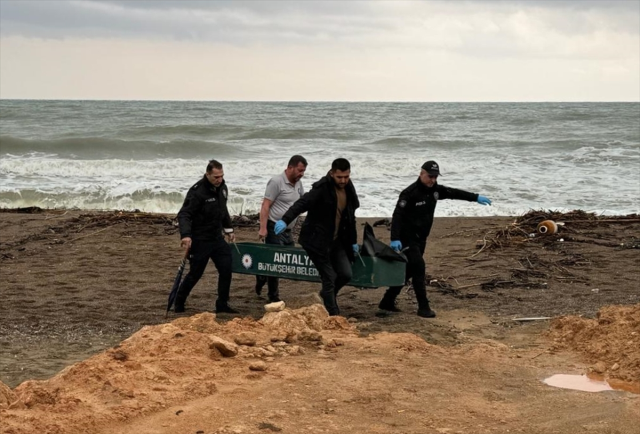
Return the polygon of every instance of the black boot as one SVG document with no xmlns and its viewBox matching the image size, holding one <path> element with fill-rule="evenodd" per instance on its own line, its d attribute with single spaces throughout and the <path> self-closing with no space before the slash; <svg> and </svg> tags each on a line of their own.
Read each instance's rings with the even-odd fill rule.
<svg viewBox="0 0 640 434">
<path fill-rule="evenodd" d="M 330 294 L 325 294 L 321 291 L 319 294 L 323 301 L 325 307 L 327 311 L 330 316 L 335 316 L 340 315 L 340 310 L 337 304 L 335 295 L 333 292 Z"/>
<path fill-rule="evenodd" d="M 236 314 L 240 313 L 239 311 L 228 305 L 228 303 L 220 303 L 216 302 L 216 313 L 223 313 Z"/>
<path fill-rule="evenodd" d="M 437 316 L 436 315 L 435 311 L 431 310 L 429 303 L 426 303 L 426 305 L 419 306 L 418 310 L 417 315 L 424 318 L 434 318 Z"/>
<path fill-rule="evenodd" d="M 183 293 L 182 294 L 179 290 L 174 302 L 174 312 L 177 313 L 181 313 L 185 312 L 185 306 L 186 298 Z"/>
<path fill-rule="evenodd" d="M 391 299 L 387 297 L 383 297 L 381 301 L 378 306 L 379 309 L 390 312 L 401 312 L 401 309 L 398 308 L 396 299 Z"/>
<path fill-rule="evenodd" d="M 267 282 L 267 277 L 265 276 L 257 275 L 256 278 L 255 288 L 254 288 L 257 295 L 261 297 L 262 289 Z"/>
</svg>

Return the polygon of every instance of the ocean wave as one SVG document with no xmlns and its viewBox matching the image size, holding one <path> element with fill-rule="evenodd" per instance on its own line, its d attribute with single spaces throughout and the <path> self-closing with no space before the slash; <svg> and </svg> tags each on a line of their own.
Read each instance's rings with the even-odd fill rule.
<svg viewBox="0 0 640 434">
<path fill-rule="evenodd" d="M 176 213 L 180 208 L 184 199 L 184 195 L 180 193 L 172 193 L 156 192 L 149 190 L 140 190 L 130 194 L 113 195 L 104 190 L 97 191 L 92 194 L 67 192 L 61 193 L 54 193 L 31 189 L 24 189 L 17 191 L 6 191 L 0 192 L 0 207 L 9 208 L 37 206 L 43 208 L 68 208 L 111 210 L 132 210 L 137 209 L 142 211 L 164 213 Z"/>
<path fill-rule="evenodd" d="M 412 139 L 405 137 L 390 137 L 382 139 L 376 140 L 371 143 L 373 145 L 381 145 L 385 146 L 389 145 L 393 146 L 394 145 L 404 145 L 409 143 L 412 142 Z"/>
<path fill-rule="evenodd" d="M 233 138 L 236 140 L 307 140 L 312 139 L 335 140 L 348 141 L 360 138 L 357 134 L 324 129 L 299 129 L 276 128 L 259 128 L 250 130 L 241 134 Z"/>
<path fill-rule="evenodd" d="M 209 159 L 215 156 L 234 154 L 243 152 L 241 146 L 209 141 L 183 140 L 174 140 L 165 142 L 145 140 L 123 140 L 111 138 L 95 137 L 77 137 L 53 140 L 29 140 L 5 135 L 1 135 L 0 140 L 0 155 L 26 156 L 35 152 L 51 154 L 61 157 L 86 159 L 95 158 L 116 158 L 123 159 L 134 158 L 138 159 L 164 157 L 203 158 Z"/>
<path fill-rule="evenodd" d="M 530 209 L 559 208 L 628 213 L 640 211 L 640 185 L 637 170 L 640 160 L 639 104 L 567 104 L 561 103 L 501 104 L 274 103 L 47 101 L 0 101 L 0 193 L 3 207 L 26 205 L 177 212 L 188 188 L 203 175 L 207 160 L 214 157 L 224 163 L 232 212 L 258 212 L 268 179 L 283 170 L 291 154 L 302 154 L 310 161 L 304 183 L 306 188 L 326 173 L 335 157 L 350 159 L 354 183 L 362 199 L 358 216 L 390 217 L 400 192 L 417 179 L 423 161 L 435 159 L 442 168 L 441 184 L 484 194 L 494 200 L 492 208 L 459 201 L 441 201 L 435 215 L 517 215 Z"/>
<path fill-rule="evenodd" d="M 195 137 L 213 139 L 224 139 L 236 137 L 242 134 L 246 131 L 246 127 L 230 124 L 207 125 L 199 124 L 191 125 L 160 125 L 140 126 L 132 128 L 125 128 L 118 132 L 118 137 L 135 138 L 164 137 L 176 138 L 191 137 Z"/>
</svg>

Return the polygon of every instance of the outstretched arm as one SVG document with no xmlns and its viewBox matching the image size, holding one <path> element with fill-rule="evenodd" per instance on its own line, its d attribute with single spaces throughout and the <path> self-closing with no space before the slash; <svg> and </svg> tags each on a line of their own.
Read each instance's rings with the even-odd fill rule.
<svg viewBox="0 0 640 434">
<path fill-rule="evenodd" d="M 288 225 L 294 220 L 301 214 L 308 211 L 318 200 L 320 197 L 320 189 L 316 188 L 312 188 L 309 192 L 306 193 L 294 203 L 284 215 L 281 219 Z"/>
<path fill-rule="evenodd" d="M 477 202 L 483 205 L 491 205 L 491 200 L 484 196 L 474 193 L 463 190 L 447 187 L 442 185 L 438 185 L 438 192 L 440 196 L 439 199 L 446 199 L 463 200 Z"/>
</svg>

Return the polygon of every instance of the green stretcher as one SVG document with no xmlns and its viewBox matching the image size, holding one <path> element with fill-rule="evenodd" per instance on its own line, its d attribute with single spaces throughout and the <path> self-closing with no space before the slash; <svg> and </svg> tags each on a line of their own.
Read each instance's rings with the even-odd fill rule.
<svg viewBox="0 0 640 434">
<path fill-rule="evenodd" d="M 321 282 L 318 272 L 303 248 L 259 243 L 244 242 L 232 244 L 232 269 L 233 273 L 269 276 L 293 280 Z M 389 286 L 402 286 L 405 282 L 405 263 L 400 261 L 392 261 L 376 257 L 356 255 L 355 261 L 352 265 L 353 278 L 348 285 L 360 288 L 373 288 Z"/>
</svg>

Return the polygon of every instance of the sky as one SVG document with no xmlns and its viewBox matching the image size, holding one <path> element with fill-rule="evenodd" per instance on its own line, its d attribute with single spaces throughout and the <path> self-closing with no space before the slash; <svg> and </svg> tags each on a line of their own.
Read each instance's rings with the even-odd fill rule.
<svg viewBox="0 0 640 434">
<path fill-rule="evenodd" d="M 72 1 L 0 0 L 0 99 L 205 100 L 254 101 L 640 101 L 640 0 L 565 0 L 369 1 Z"/>
</svg>

